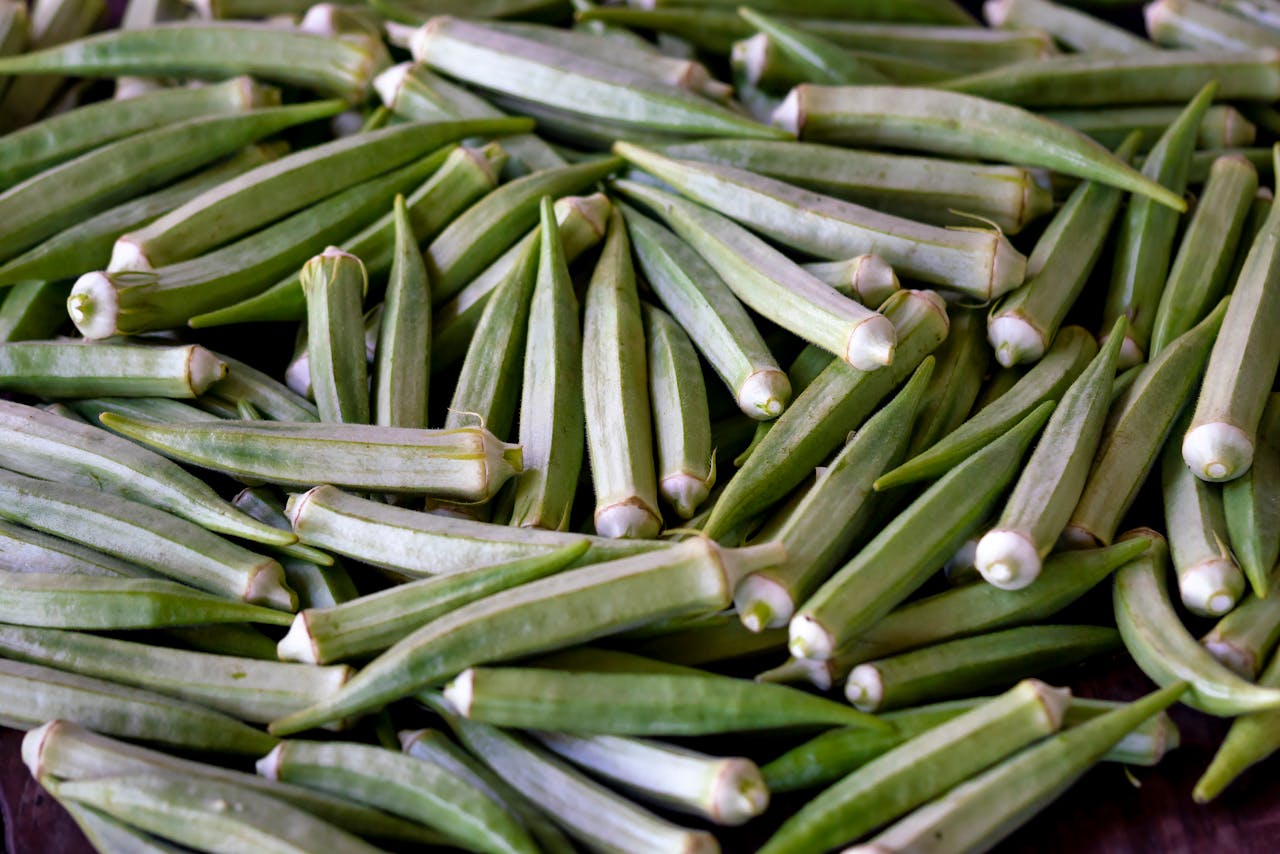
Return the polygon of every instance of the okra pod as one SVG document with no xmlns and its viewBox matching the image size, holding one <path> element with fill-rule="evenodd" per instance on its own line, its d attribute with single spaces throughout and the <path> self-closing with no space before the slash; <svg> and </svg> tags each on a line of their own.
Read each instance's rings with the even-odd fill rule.
<svg viewBox="0 0 1280 854">
<path fill-rule="evenodd" d="M 395 228 L 395 250 L 387 286 L 374 371 L 374 423 L 385 426 L 416 428 L 426 428 L 431 324 L 430 284 L 403 195 L 396 195 L 394 202 Z"/>
<path fill-rule="evenodd" d="M 1264 663 L 1270 659 L 1280 638 L 1280 609 L 1277 605 L 1280 597 L 1270 596 L 1265 597 L 1249 596 L 1216 624 L 1210 632 L 1200 639 L 1200 643 L 1218 660 L 1246 679 L 1255 681 Z"/>
<path fill-rule="evenodd" d="M 163 576 L 72 541 L 50 536 L 4 521 L 0 521 L 0 570 L 12 573 L 24 573 L 102 576 L 113 578 L 138 578 L 157 579 Z"/>
<path fill-rule="evenodd" d="M 60 803 L 94 849 L 102 854 L 179 854 L 180 849 L 151 835 L 136 829 L 100 811 L 75 802 L 67 801 Z"/>
<path fill-rule="evenodd" d="M 1193 800 L 1202 804 L 1214 799 L 1241 774 L 1251 766 L 1268 758 L 1280 747 L 1280 710 L 1251 711 L 1236 718 L 1208 767 L 1193 789 Z M 1280 657 L 1274 657 L 1256 682 L 1262 690 L 1275 691 L 1280 688 Z"/>
<path fill-rule="evenodd" d="M 1150 107 L 1138 106 L 1069 110 L 1043 111 L 1041 115 L 1085 133 L 1105 145 L 1118 145 L 1132 132 L 1139 131 L 1138 151 L 1147 151 L 1177 118 L 1183 108 L 1171 105 Z M 1196 143 L 1198 149 L 1216 149 L 1251 146 L 1257 139 L 1257 127 L 1234 107 L 1216 104 L 1206 111 L 1197 132 Z M 1193 184 L 1201 183 L 1194 165 L 1188 181 Z"/>
<path fill-rule="evenodd" d="M 364 266 L 357 257 L 331 246 L 304 264 L 300 279 L 307 304 L 308 351 L 312 392 L 321 422 L 369 425 L 369 409 L 365 331 L 361 308 L 368 281 Z"/>
<path fill-rule="evenodd" d="M 67 341 L 30 341 L 0 344 L 0 388 L 10 391 L 54 397 L 83 397 L 92 395 L 193 398 L 203 393 L 226 373 L 226 365 L 199 345 L 177 346 L 143 346 L 125 343 L 102 344 Z"/>
<path fill-rule="evenodd" d="M 988 367 L 990 352 L 985 340 L 985 322 L 981 311 L 952 308 L 951 313 L 951 328 L 948 337 L 934 353 L 935 368 L 926 387 L 918 416 L 912 430 L 904 458 L 910 458 L 935 444 L 962 424 L 972 410 Z"/>
<path fill-rule="evenodd" d="M 1094 51 L 1124 53 L 1154 50 L 1154 45 L 1120 27 L 1068 6 L 1046 0 L 990 0 L 983 4 L 983 15 L 990 26 L 1015 30 L 1032 29 L 1044 30 L 1057 42 L 1072 51 L 1081 53 Z"/>
<path fill-rule="evenodd" d="M 802 30 L 748 8 L 739 7 L 739 15 L 771 40 L 801 72 L 804 79 L 817 83 L 833 85 L 886 84 L 894 82 L 870 64 L 861 61 L 838 45 L 819 35 Z"/>
<path fill-rule="evenodd" d="M 78 39 L 91 31 L 103 16 L 106 4 L 100 0 L 89 0 L 85 2 L 62 2 L 58 0 L 38 0 L 31 3 L 27 29 L 27 47 L 32 52 L 55 49 L 59 46 Z M 7 87 L 0 105 L 0 133 L 6 133 L 28 124 L 49 107 L 66 81 L 63 76 L 52 74 L 20 77 Z M 19 58 L 30 53 L 10 57 Z"/>
<path fill-rule="evenodd" d="M 66 322 L 65 300 L 70 291 L 69 283 L 62 281 L 47 281 L 33 280 L 15 283 L 4 296 L 0 308 L 0 342 L 8 342 L 50 339 Z"/>
<path fill-rule="evenodd" d="M 1280 47 L 1280 33 L 1269 30 L 1213 5 L 1192 0 L 1157 0 L 1144 7 L 1146 29 L 1153 41 L 1162 46 L 1198 50 L 1246 50 L 1252 47 Z"/>
<path fill-rule="evenodd" d="M 1244 475 L 1223 485 L 1223 501 L 1226 526 L 1232 551 L 1256 595 L 1263 598 L 1269 595 L 1271 574 L 1280 556 L 1280 397 L 1272 393 L 1264 410 L 1253 464 Z"/>
<path fill-rule="evenodd" d="M 305 422 L 319 420 L 315 405 L 268 375 L 245 363 L 218 352 L 217 357 L 227 365 L 227 374 L 207 390 L 208 394 L 220 399 L 233 402 L 244 401 L 250 403 L 264 415 L 272 420 Z"/>
<path fill-rule="evenodd" d="M 785 650 L 786 632 L 781 629 L 751 632 L 744 626 L 736 613 L 727 612 L 685 621 L 680 628 L 672 626 L 660 634 L 656 634 L 638 642 L 634 648 L 640 654 L 675 664 L 693 667 L 706 666 Z M 658 627 L 654 626 L 650 630 L 657 631 Z"/>
</svg>

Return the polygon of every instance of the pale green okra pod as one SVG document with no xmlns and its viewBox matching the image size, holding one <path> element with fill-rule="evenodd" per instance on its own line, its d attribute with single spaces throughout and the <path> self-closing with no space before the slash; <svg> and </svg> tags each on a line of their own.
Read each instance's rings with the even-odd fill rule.
<svg viewBox="0 0 1280 854">
<path fill-rule="evenodd" d="M 430 283 L 403 195 L 394 198 L 395 250 L 387 286 L 373 374 L 374 423 L 385 426 L 426 428 L 427 416 L 431 319 Z"/>
<path fill-rule="evenodd" d="M 1280 555 L 1280 396 L 1273 392 L 1264 410 L 1253 464 L 1244 475 L 1223 485 L 1224 510 L 1231 549 L 1256 595 L 1263 598 L 1269 595 L 1271 575 Z"/>
<path fill-rule="evenodd" d="M 300 279 L 307 304 L 307 351 L 312 392 L 321 422 L 367 424 L 370 420 L 365 331 L 361 307 L 368 284 L 367 273 L 359 258 L 331 246 L 304 265 Z"/>
<path fill-rule="evenodd" d="M 1219 622 L 1199 641 L 1214 657 L 1246 679 L 1256 680 L 1263 664 L 1271 658 L 1280 636 L 1280 596 L 1249 596 Z"/>
</svg>

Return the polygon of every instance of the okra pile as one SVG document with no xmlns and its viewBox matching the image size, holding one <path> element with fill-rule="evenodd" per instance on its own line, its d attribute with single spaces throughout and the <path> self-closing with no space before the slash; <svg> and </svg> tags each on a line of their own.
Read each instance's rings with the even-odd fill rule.
<svg viewBox="0 0 1280 854">
<path fill-rule="evenodd" d="M 100 852 L 354 852 L 451 848 L 480 852 L 816 852 L 980 852 L 1000 842 L 1099 762 L 1152 766 L 1179 743 L 1170 705 L 1235 720 L 1193 793 L 1203 803 L 1280 747 L 1280 592 L 1270 586 L 1280 544 L 1280 207 L 1272 206 L 1280 149 L 1280 0 L 1165 0 L 1125 6 L 1146 31 L 1119 27 L 1089 3 L 989 0 L 977 16 L 952 0 L 637 0 L 625 6 L 580 0 L 132 0 L 109 28 L 102 0 L 0 0 L 0 725 L 26 730 L 21 758 Z M 1075 696 L 1059 684 L 1129 656 L 1157 687 L 1133 702 Z"/>
</svg>

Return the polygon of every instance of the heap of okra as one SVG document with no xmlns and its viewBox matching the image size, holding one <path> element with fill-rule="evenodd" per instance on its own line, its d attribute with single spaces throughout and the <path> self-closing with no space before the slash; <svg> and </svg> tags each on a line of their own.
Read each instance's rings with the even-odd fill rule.
<svg viewBox="0 0 1280 854">
<path fill-rule="evenodd" d="M 102 29 L 103 0 L 0 0 L 0 724 L 27 730 L 22 759 L 100 851 L 363 852 L 442 846 L 480 852 L 707 852 L 760 846 L 762 852 L 987 850 L 1101 761 L 1153 766 L 1179 739 L 1165 709 L 1176 702 L 1235 721 L 1193 794 L 1204 803 L 1280 745 L 1280 593 L 1269 586 L 1280 542 L 1280 208 L 1272 205 L 1280 148 L 1280 1 L 1156 0 L 1145 7 L 1146 38 L 1063 2 L 990 0 L 980 20 L 950 0 L 641 0 L 623 6 L 561 0 L 130 0 L 117 29 Z M 1128 654 L 1158 688 L 1135 702 L 1080 698 L 1048 683 Z"/>
</svg>

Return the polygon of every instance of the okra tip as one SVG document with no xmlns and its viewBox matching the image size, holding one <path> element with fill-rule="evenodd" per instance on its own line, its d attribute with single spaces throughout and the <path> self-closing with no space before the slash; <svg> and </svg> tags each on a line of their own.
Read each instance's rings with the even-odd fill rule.
<svg viewBox="0 0 1280 854">
<path fill-rule="evenodd" d="M 988 324 L 988 339 L 994 350 L 997 362 L 1003 367 L 1009 368 L 1022 363 L 1038 361 L 1046 351 L 1048 343 L 1043 332 L 1035 327 L 1029 320 L 1019 315 L 1009 314 L 992 318 Z"/>
<path fill-rule="evenodd" d="M 1194 613 L 1206 616 L 1221 616 L 1230 611 L 1243 593 L 1243 576 L 1234 562 L 1229 557 L 1213 557 L 1195 564 L 1178 573 L 1179 594 L 1184 605 Z"/>
<path fill-rule="evenodd" d="M 740 410 L 755 420 L 769 420 L 779 417 L 790 402 L 792 395 L 792 389 L 786 373 L 776 368 L 762 368 L 751 373 L 737 390 L 736 397 Z"/>
<path fill-rule="evenodd" d="M 649 539 L 657 536 L 662 528 L 662 521 L 658 513 L 639 497 L 632 496 L 597 510 L 594 516 L 594 523 L 597 534 L 609 538 L 634 538 Z"/>
<path fill-rule="evenodd" d="M 883 315 L 876 314 L 855 326 L 849 337 L 844 358 L 856 369 L 869 372 L 874 371 L 892 364 L 897 343 L 896 329 L 891 321 Z"/>
<path fill-rule="evenodd" d="M 986 533 L 977 544 L 973 565 L 987 582 L 998 588 L 1006 590 L 1018 590 L 1029 586 L 1041 574 L 1042 560 L 1034 543 L 1022 531 L 994 529 Z"/>
<path fill-rule="evenodd" d="M 1199 479 L 1212 482 L 1225 482 L 1240 476 L 1251 466 L 1254 453 L 1254 444 L 1252 438 L 1245 430 L 1226 422 L 1209 422 L 1194 427 L 1187 432 L 1182 442 L 1182 453 L 1184 461 Z"/>
</svg>

